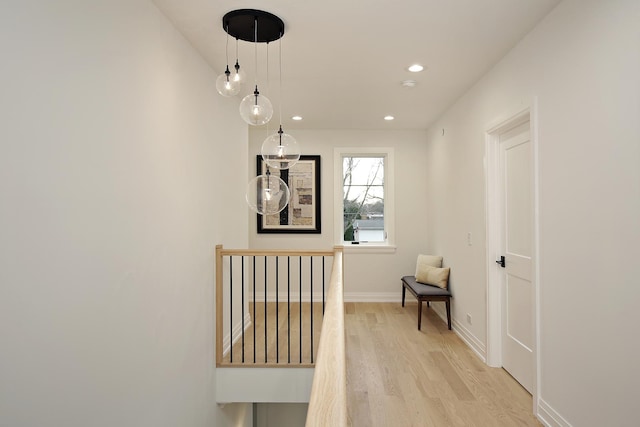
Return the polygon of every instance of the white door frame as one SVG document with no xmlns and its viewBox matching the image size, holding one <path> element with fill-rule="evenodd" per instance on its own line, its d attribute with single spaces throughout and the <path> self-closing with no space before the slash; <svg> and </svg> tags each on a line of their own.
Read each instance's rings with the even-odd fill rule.
<svg viewBox="0 0 640 427">
<path fill-rule="evenodd" d="M 500 276 L 501 272 L 495 262 L 500 257 L 501 241 L 501 228 L 502 214 L 497 202 L 499 198 L 499 159 L 500 135 L 529 120 L 533 165 L 533 197 L 532 252 L 533 256 L 532 275 L 532 283 L 534 287 L 534 312 L 533 379 L 533 413 L 537 414 L 540 366 L 539 283 L 539 223 L 538 219 L 539 185 L 538 143 L 537 122 L 537 101 L 534 97 L 529 105 L 512 109 L 485 127 L 485 187 L 486 227 L 487 245 L 486 249 L 487 275 L 486 279 L 487 289 L 487 344 L 486 363 L 491 367 L 502 367 L 502 314 L 501 310 L 502 294 Z"/>
</svg>

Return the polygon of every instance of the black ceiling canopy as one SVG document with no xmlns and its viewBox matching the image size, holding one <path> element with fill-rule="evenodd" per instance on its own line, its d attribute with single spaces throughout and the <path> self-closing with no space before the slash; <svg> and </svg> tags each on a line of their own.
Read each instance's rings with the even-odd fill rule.
<svg viewBox="0 0 640 427">
<path fill-rule="evenodd" d="M 284 22 L 278 17 L 268 12 L 252 9 L 241 9 L 232 11 L 224 15 L 222 21 L 223 29 L 231 36 L 238 39 L 250 42 L 255 42 L 268 43 L 279 39 L 284 33 Z M 257 38 L 256 40 L 255 27 L 257 19 Z"/>
</svg>

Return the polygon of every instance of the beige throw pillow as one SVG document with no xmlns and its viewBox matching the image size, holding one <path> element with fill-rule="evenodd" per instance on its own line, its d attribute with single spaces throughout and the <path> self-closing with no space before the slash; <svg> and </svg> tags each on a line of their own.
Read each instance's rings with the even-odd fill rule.
<svg viewBox="0 0 640 427">
<path fill-rule="evenodd" d="M 425 284 L 432 285 L 445 289 L 447 289 L 448 285 L 448 279 L 450 271 L 450 268 L 440 268 L 428 266 L 425 266 L 416 277 L 417 282 Z"/>
<path fill-rule="evenodd" d="M 425 266 L 438 267 L 438 268 L 442 267 L 442 263 L 443 257 L 441 256 L 424 255 L 420 254 L 417 259 L 416 272 L 416 277 L 418 271 Z"/>
<path fill-rule="evenodd" d="M 448 268 L 440 268 L 442 265 L 442 256 L 420 255 L 418 257 L 415 276 L 417 282 L 425 284 L 437 286 L 441 288 L 446 289 L 448 285 L 448 280 L 450 269 Z"/>
</svg>

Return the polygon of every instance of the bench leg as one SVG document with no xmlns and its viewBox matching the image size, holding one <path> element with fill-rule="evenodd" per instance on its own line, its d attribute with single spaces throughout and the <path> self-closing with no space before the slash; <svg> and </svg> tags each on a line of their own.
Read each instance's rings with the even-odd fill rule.
<svg viewBox="0 0 640 427">
<path fill-rule="evenodd" d="M 448 329 L 451 330 L 451 323 L 450 304 L 450 300 L 448 297 L 445 302 L 446 304 L 446 308 L 448 325 Z"/>
<path fill-rule="evenodd" d="M 405 305 L 405 298 L 406 288 L 403 283 L 402 290 L 402 307 L 406 306 Z"/>
<path fill-rule="evenodd" d="M 418 330 L 421 330 L 421 325 L 422 307 L 422 300 L 420 299 L 418 299 Z"/>
</svg>

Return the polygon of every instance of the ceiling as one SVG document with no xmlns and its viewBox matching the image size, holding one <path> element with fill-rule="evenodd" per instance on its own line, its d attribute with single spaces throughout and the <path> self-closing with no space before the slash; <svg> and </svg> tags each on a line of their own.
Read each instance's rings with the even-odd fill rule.
<svg viewBox="0 0 640 427">
<path fill-rule="evenodd" d="M 277 124 L 280 106 L 284 131 L 292 128 L 317 129 L 425 129 L 531 30 L 561 0 L 325 0 L 319 1 L 283 0 L 153 0 L 156 4 L 219 75 L 223 73 L 227 62 L 225 58 L 226 34 L 222 27 L 222 17 L 230 10 L 245 8 L 265 10 L 280 17 L 285 22 L 285 33 L 282 39 L 282 88 L 279 89 L 278 57 L 279 41 L 268 44 L 270 84 L 266 83 L 266 43 L 258 44 L 258 82 L 260 90 L 273 101 L 275 113 L 270 126 Z M 238 48 L 240 64 L 253 82 L 255 74 L 254 45 L 240 40 Z M 235 64 L 235 39 L 229 38 L 229 64 Z M 426 68 L 421 73 L 410 73 L 406 68 L 415 62 Z M 414 88 L 403 87 L 401 81 L 413 79 L 418 83 Z M 239 94 L 240 98 L 254 89 L 249 85 Z M 293 115 L 303 116 L 302 122 L 291 121 Z M 385 115 L 395 116 L 393 121 L 382 120 Z M 236 109 L 238 101 L 227 100 Z"/>
</svg>

